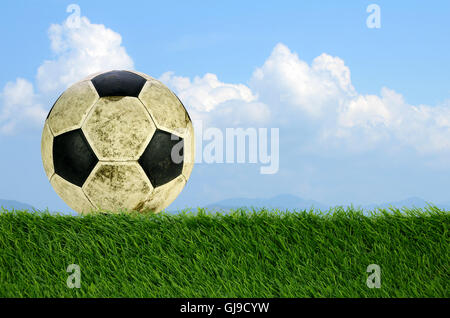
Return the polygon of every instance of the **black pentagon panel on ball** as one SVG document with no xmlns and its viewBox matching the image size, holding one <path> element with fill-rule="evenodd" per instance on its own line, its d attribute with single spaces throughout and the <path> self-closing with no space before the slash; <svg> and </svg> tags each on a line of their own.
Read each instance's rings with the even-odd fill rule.
<svg viewBox="0 0 450 318">
<path fill-rule="evenodd" d="M 127 71 L 118 71 L 116 70 L 104 73 L 103 73 L 95 77 L 91 80 L 98 93 L 100 97 L 113 96 L 123 96 L 138 97 L 146 81 L 146 79 L 141 76 L 131 72 Z"/>
<path fill-rule="evenodd" d="M 179 176 L 182 172 L 183 166 L 183 153 L 184 141 L 181 137 L 172 138 L 172 133 L 157 129 L 152 138 L 138 162 L 139 162 L 153 186 L 156 187 L 163 185 Z"/>
<path fill-rule="evenodd" d="M 54 138 L 53 149 L 53 157 L 55 173 L 67 181 L 80 187 L 82 186 L 97 163 L 98 159 L 86 139 L 81 129 L 77 129 L 60 135 Z"/>
</svg>

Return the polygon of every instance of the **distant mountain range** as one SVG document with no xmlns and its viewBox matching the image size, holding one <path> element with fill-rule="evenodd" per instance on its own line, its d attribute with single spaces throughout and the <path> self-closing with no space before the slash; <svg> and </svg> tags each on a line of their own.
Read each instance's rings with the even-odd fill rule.
<svg viewBox="0 0 450 318">
<path fill-rule="evenodd" d="M 0 199 L 0 211 L 3 206 L 4 209 L 11 210 L 13 209 L 18 210 L 26 210 L 33 211 L 34 207 L 28 204 L 12 200 L 4 200 Z"/>
<path fill-rule="evenodd" d="M 282 210 L 301 210 L 313 208 L 321 210 L 326 210 L 332 207 L 332 206 L 315 201 L 303 199 L 294 195 L 284 194 L 267 199 L 249 198 L 233 198 L 220 201 L 204 206 L 210 210 L 218 209 L 221 210 L 228 210 L 243 207 L 249 207 L 260 208 L 264 207 L 273 209 L 276 208 Z M 355 208 L 359 207 L 365 210 L 372 210 L 376 208 L 387 208 L 391 207 L 398 208 L 424 208 L 428 206 L 426 201 L 417 197 L 412 197 L 399 201 L 375 204 L 361 205 L 354 205 Z M 441 209 L 450 210 L 450 203 L 431 203 Z"/>
<path fill-rule="evenodd" d="M 418 197 L 411 197 L 404 200 L 387 203 L 377 204 L 372 204 L 364 206 L 365 209 L 373 209 L 378 207 L 383 208 L 387 208 L 391 206 L 399 208 L 403 207 L 410 208 L 424 208 L 428 206 L 427 202 L 427 201 L 424 200 Z M 441 209 L 450 210 L 450 204 L 448 203 L 440 203 L 428 202 L 429 203 L 436 206 Z"/>
<path fill-rule="evenodd" d="M 238 198 L 233 198 L 220 201 L 206 206 L 207 209 L 218 209 L 225 210 L 238 208 L 243 207 L 252 207 L 259 208 L 263 207 L 270 208 L 287 209 L 291 210 L 296 209 L 308 209 L 311 207 L 318 209 L 327 209 L 328 206 L 312 200 L 306 200 L 296 196 L 287 194 L 283 194 L 268 199 L 264 199 Z"/>
<path fill-rule="evenodd" d="M 250 208 L 263 208 L 286 210 L 308 210 L 311 208 L 322 210 L 322 211 L 327 210 L 332 207 L 332 206 L 312 200 L 306 200 L 294 195 L 286 194 L 282 194 L 268 199 L 256 198 L 232 198 L 216 202 L 205 206 L 209 210 L 227 210 L 245 207 Z M 391 207 L 400 208 L 423 208 L 427 207 L 427 201 L 417 197 L 411 197 L 404 200 L 386 203 L 362 205 L 353 205 L 357 208 L 361 208 L 365 210 L 373 210 L 376 208 L 387 208 Z M 26 210 L 33 211 L 34 207 L 28 204 L 12 200 L 4 200 L 0 199 L 0 211 L 2 207 L 8 210 Z M 450 211 L 450 202 L 446 203 L 436 203 L 432 203 L 439 208 Z M 171 211 L 175 213 L 178 211 Z"/>
</svg>

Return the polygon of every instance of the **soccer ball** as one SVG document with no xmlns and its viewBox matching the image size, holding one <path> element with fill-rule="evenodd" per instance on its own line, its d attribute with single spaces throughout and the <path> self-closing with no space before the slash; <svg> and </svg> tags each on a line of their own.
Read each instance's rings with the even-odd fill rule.
<svg viewBox="0 0 450 318">
<path fill-rule="evenodd" d="M 177 96 L 158 80 L 139 72 L 121 70 L 101 73 L 90 76 L 68 88 L 57 100 L 48 114 L 43 130 L 41 147 L 44 169 L 54 190 L 72 209 L 84 215 L 93 211 L 110 213 L 132 211 L 157 213 L 169 206 L 182 190 L 190 176 L 194 162 L 194 133 L 192 123 L 186 110 Z"/>
</svg>

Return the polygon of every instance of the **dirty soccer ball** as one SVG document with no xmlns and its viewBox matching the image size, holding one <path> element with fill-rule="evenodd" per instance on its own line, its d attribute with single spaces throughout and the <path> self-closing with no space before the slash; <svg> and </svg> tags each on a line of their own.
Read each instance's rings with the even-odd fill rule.
<svg viewBox="0 0 450 318">
<path fill-rule="evenodd" d="M 194 133 L 191 120 L 181 101 L 165 85 L 151 77 L 141 73 L 129 71 L 111 71 L 93 75 L 69 87 L 57 100 L 50 111 L 44 126 L 41 147 L 44 169 L 55 191 L 71 208 L 79 213 L 86 214 L 95 211 L 113 213 L 128 211 L 151 212 L 156 213 L 166 208 L 181 192 L 191 173 L 194 162 Z"/>
</svg>

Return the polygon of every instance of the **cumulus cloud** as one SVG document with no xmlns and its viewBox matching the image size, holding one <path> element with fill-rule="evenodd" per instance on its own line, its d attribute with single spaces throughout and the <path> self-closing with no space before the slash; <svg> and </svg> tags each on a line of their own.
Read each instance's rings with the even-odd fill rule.
<svg viewBox="0 0 450 318">
<path fill-rule="evenodd" d="M 85 17 L 80 17 L 79 22 L 76 26 L 68 19 L 61 24 L 52 24 L 48 31 L 51 50 L 56 58 L 44 61 L 37 71 L 35 84 L 28 80 L 19 78 L 6 84 L 1 94 L 0 115 L 0 133 L 15 133 L 18 127 L 31 125 L 42 126 L 47 112 L 52 105 L 47 102 L 54 99 L 64 90 L 73 83 L 82 79 L 88 75 L 96 72 L 113 69 L 133 69 L 133 61 L 121 44 L 122 40 L 120 34 L 100 24 L 93 24 Z"/>
<path fill-rule="evenodd" d="M 337 106 L 343 99 L 351 97 L 356 94 L 350 79 L 350 72 L 341 59 L 323 54 L 314 59 L 311 65 L 300 59 L 297 54 L 290 51 L 289 48 L 282 44 L 277 44 L 273 50 L 271 55 L 265 62 L 262 67 L 256 69 L 252 76 L 250 83 L 251 87 L 258 93 L 262 101 L 272 105 L 282 105 L 290 107 L 295 107 L 299 109 L 308 116 L 320 118 L 330 111 L 335 111 Z"/>
<path fill-rule="evenodd" d="M 228 120 L 227 123 L 250 124 L 258 123 L 272 126 L 285 125 L 294 129 L 306 129 L 298 123 L 307 124 L 313 131 L 314 139 L 310 143 L 319 150 L 332 147 L 354 151 L 366 151 L 384 147 L 388 144 L 394 147 L 404 146 L 409 147 L 422 154 L 446 152 L 450 151 L 450 102 L 438 106 L 420 105 L 408 105 L 402 95 L 389 88 L 383 88 L 379 95 L 364 95 L 357 92 L 351 82 L 351 72 L 342 59 L 324 53 L 317 57 L 309 64 L 301 59 L 285 45 L 280 43 L 275 46 L 271 54 L 261 67 L 256 68 L 247 85 L 243 84 L 231 84 L 220 82 L 216 74 L 206 74 L 202 77 L 196 77 L 192 80 L 186 77 L 177 76 L 172 72 L 164 73 L 161 80 L 171 87 L 189 107 L 197 118 Z"/>
<path fill-rule="evenodd" d="M 37 98 L 34 92 L 32 83 L 22 78 L 18 78 L 13 82 L 8 82 L 3 89 L 0 96 L 1 96 L 0 122 L 0 133 L 7 134 L 12 134 L 18 124 L 22 123 L 41 124 L 45 118 L 47 113 L 43 106 L 37 102 Z"/>
<path fill-rule="evenodd" d="M 159 79 L 174 90 L 186 106 L 194 119 L 202 119 L 212 124 L 221 124 L 247 126 L 253 125 L 276 126 L 287 125 L 295 129 L 306 129 L 298 123 L 306 123 L 315 138 L 311 143 L 319 146 L 346 148 L 355 151 L 364 151 L 388 145 L 411 147 L 420 153 L 433 153 L 450 152 L 450 101 L 437 106 L 423 105 L 409 105 L 402 95 L 389 88 L 383 88 L 379 94 L 364 95 L 357 92 L 352 84 L 350 70 L 341 58 L 322 53 L 309 64 L 282 43 L 276 45 L 267 60 L 251 74 L 248 83 L 227 83 L 220 81 L 217 75 L 209 73 L 192 79 L 169 72 L 163 74 Z M 1 92 L 0 119 L 0 133 L 13 133 L 18 125 L 42 124 L 46 111 L 51 107 L 43 100 L 52 100 L 68 86 L 89 74 L 114 68 L 133 69 L 133 62 L 123 46 L 121 35 L 103 25 L 91 23 L 86 17 L 81 17 L 79 25 L 75 27 L 67 20 L 60 24 L 51 25 L 48 32 L 55 59 L 44 61 L 37 71 L 35 86 L 31 81 L 20 78 L 7 83 Z"/>
<path fill-rule="evenodd" d="M 388 142 L 394 146 L 406 146 L 414 149 L 419 153 L 424 154 L 446 152 L 450 152 L 450 107 L 443 105 L 432 106 L 424 105 L 411 105 L 406 103 L 402 95 L 388 88 L 382 88 L 380 95 L 359 95 L 343 104 L 339 109 L 334 128 L 328 130 L 328 139 L 338 139 L 341 143 L 354 144 L 353 148 L 358 145 L 360 149 L 373 148 L 380 146 L 385 146 Z"/>
<path fill-rule="evenodd" d="M 273 113 L 275 106 L 281 113 L 285 112 L 291 116 L 290 110 L 295 109 L 300 111 L 296 117 L 304 117 L 310 120 L 316 119 L 314 128 L 317 133 L 317 141 L 323 145 L 340 147 L 344 146 L 354 151 L 364 151 L 386 145 L 387 141 L 396 146 L 409 146 L 421 153 L 450 151 L 450 104 L 434 106 L 407 104 L 402 95 L 391 89 L 383 88 L 379 95 L 367 95 L 359 94 L 352 85 L 350 70 L 340 58 L 324 54 L 319 56 L 309 65 L 283 44 L 278 44 L 263 65 L 255 71 L 250 81 L 250 86 L 256 94 L 260 96 L 260 101 L 270 105 Z"/>
<path fill-rule="evenodd" d="M 134 69 L 133 61 L 121 44 L 122 40 L 121 35 L 108 28 L 100 24 L 93 24 L 85 17 L 81 17 L 79 25 L 75 26 L 67 20 L 61 24 L 55 24 L 51 25 L 48 32 L 51 43 L 51 49 L 56 54 L 57 58 L 53 60 L 44 61 L 37 71 L 37 83 L 41 92 L 50 92 L 59 89 L 63 89 L 88 75 L 99 71 L 112 69 L 116 68 L 121 69 Z"/>
<path fill-rule="evenodd" d="M 191 81 L 188 77 L 177 76 L 172 72 L 166 72 L 160 78 L 160 80 L 174 90 L 186 106 L 194 119 L 202 119 L 210 122 L 219 120 L 228 124 L 235 125 L 254 123 L 263 123 L 268 121 L 270 117 L 270 112 L 268 106 L 263 103 L 258 101 L 258 96 L 247 86 L 243 84 L 232 84 L 219 81 L 217 75 L 208 73 L 201 77 L 196 77 Z"/>
</svg>

